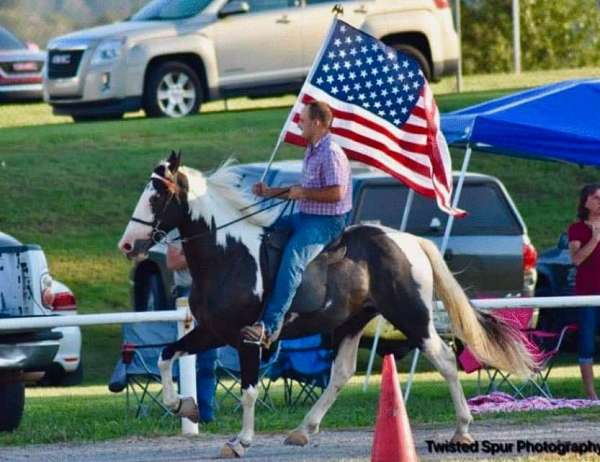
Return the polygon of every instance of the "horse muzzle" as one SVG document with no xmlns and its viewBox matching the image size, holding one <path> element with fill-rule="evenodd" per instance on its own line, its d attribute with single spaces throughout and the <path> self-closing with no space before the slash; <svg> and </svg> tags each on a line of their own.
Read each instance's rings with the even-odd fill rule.
<svg viewBox="0 0 600 462">
<path fill-rule="evenodd" d="M 121 250 L 129 260 L 139 261 L 147 257 L 149 249 L 156 243 L 151 239 L 147 239 L 143 240 L 135 240 L 132 247 L 128 242 L 122 245 Z"/>
</svg>

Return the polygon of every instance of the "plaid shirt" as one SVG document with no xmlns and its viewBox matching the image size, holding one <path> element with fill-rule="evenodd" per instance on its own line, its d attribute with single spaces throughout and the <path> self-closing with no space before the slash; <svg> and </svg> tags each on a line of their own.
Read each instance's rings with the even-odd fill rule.
<svg viewBox="0 0 600 462">
<path fill-rule="evenodd" d="M 306 200 L 299 200 L 299 209 L 301 213 L 320 215 L 341 215 L 350 211 L 352 207 L 352 193 L 351 170 L 349 162 L 343 151 L 332 139 L 331 134 L 327 134 L 314 145 L 308 145 L 303 162 L 301 186 L 305 188 L 323 188 L 333 186 L 345 186 L 344 198 L 336 202 L 321 202 Z"/>
</svg>

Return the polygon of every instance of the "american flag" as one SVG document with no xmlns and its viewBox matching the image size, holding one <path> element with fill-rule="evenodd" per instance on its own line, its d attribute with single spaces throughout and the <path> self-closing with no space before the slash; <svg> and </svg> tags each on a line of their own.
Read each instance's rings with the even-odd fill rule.
<svg viewBox="0 0 600 462">
<path fill-rule="evenodd" d="M 335 19 L 326 41 L 319 52 L 308 77 L 282 131 L 284 141 L 293 145 L 307 146 L 298 124 L 300 114 L 305 104 L 314 100 L 324 101 L 333 109 L 334 120 L 331 129 L 334 138 L 350 159 L 362 162 L 383 170 L 421 194 L 436 199 L 439 207 L 450 215 L 461 216 L 466 212 L 451 207 L 452 178 L 451 160 L 446 142 L 439 128 L 439 113 L 430 88 L 416 60 L 384 44 L 378 40 L 340 20 Z"/>
</svg>

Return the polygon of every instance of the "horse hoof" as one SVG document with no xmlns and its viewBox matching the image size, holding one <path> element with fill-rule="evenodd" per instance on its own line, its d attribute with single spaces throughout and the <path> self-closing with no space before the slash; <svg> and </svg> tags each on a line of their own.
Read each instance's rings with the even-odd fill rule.
<svg viewBox="0 0 600 462">
<path fill-rule="evenodd" d="M 221 450 L 220 458 L 239 458 L 244 457 L 249 444 L 243 444 L 238 438 L 234 438 L 225 444 Z"/>
<path fill-rule="evenodd" d="M 296 430 L 290 433 L 284 442 L 285 445 L 304 446 L 308 444 L 309 438 L 307 434 L 301 431 Z"/>
<path fill-rule="evenodd" d="M 475 440 L 472 438 L 470 434 L 466 433 L 457 433 L 459 432 L 455 433 L 451 440 L 452 443 L 468 444 L 472 444 Z"/>
<path fill-rule="evenodd" d="M 177 413 L 178 416 L 186 417 L 187 418 L 194 423 L 197 423 L 199 420 L 198 409 L 194 399 L 191 397 L 186 397 L 181 400 L 179 411 Z"/>
</svg>

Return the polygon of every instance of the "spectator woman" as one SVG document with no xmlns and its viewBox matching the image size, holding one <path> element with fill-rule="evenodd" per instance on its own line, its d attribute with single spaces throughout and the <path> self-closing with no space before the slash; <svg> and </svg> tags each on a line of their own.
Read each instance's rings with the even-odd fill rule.
<svg viewBox="0 0 600 462">
<path fill-rule="evenodd" d="M 573 264 L 577 267 L 575 290 L 575 295 L 600 295 L 600 184 L 585 185 L 581 190 L 577 214 L 579 220 L 570 225 L 568 232 L 570 252 Z M 580 316 L 578 328 L 579 338 L 579 362 L 582 379 L 586 395 L 590 399 L 598 400 L 594 384 L 593 362 L 595 350 L 595 338 L 600 322 L 600 314 L 597 307 L 585 307 L 580 309 Z"/>
</svg>

